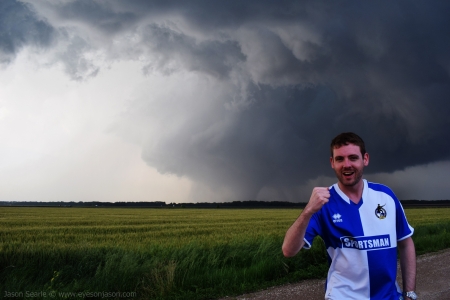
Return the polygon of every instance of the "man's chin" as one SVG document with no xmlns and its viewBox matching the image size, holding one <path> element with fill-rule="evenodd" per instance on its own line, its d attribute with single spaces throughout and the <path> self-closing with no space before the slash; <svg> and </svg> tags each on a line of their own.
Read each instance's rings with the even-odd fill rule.
<svg viewBox="0 0 450 300">
<path fill-rule="evenodd" d="M 348 177 L 350 178 L 346 178 L 340 173 L 336 172 L 336 176 L 339 182 L 342 186 L 351 187 L 352 187 L 360 183 L 363 177 L 363 174 L 358 172 L 356 172 L 351 176 Z"/>
<path fill-rule="evenodd" d="M 362 179 L 352 179 L 350 180 L 340 179 L 340 182 L 343 186 L 350 187 L 357 185 L 361 180 Z"/>
</svg>

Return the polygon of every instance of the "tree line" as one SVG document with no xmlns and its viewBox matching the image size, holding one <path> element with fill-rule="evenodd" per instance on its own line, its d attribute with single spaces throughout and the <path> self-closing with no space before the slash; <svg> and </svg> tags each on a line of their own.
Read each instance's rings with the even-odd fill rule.
<svg viewBox="0 0 450 300">
<path fill-rule="evenodd" d="M 49 201 L 45 202 L 35 201 L 0 201 L 0 207 L 4 206 L 13 207 L 95 207 L 102 208 L 100 207 L 144 208 L 304 208 L 307 203 L 301 202 L 273 201 L 263 201 L 250 200 L 246 201 L 218 202 L 181 203 L 168 203 L 160 201 L 144 202 L 101 202 L 97 201 L 85 202 L 81 201 L 77 202 L 67 202 L 61 201 L 57 202 Z M 401 200 L 402 205 L 407 208 L 422 207 L 450 207 L 450 200 Z"/>
</svg>

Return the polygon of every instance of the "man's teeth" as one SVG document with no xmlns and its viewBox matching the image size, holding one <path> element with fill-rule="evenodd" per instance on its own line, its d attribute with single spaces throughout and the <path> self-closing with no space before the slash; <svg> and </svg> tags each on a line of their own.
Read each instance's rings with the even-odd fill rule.
<svg viewBox="0 0 450 300">
<path fill-rule="evenodd" d="M 352 172 L 343 172 L 344 175 L 351 175 L 354 173 Z"/>
</svg>

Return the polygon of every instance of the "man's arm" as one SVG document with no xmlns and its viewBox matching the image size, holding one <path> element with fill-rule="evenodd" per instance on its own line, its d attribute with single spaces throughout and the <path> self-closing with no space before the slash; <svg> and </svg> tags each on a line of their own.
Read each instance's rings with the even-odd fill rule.
<svg viewBox="0 0 450 300">
<path fill-rule="evenodd" d="M 403 292 L 414 291 L 416 287 L 416 256 L 414 243 L 411 237 L 410 237 L 398 242 L 398 246 L 400 257 L 400 263 L 402 276 L 403 286 Z"/>
<path fill-rule="evenodd" d="M 291 257 L 296 255 L 305 244 L 304 239 L 305 234 L 309 221 L 312 216 L 311 214 L 305 212 L 305 209 L 297 219 L 291 227 L 287 230 L 285 237 L 282 247 L 283 255 L 286 257 Z"/>
<path fill-rule="evenodd" d="M 304 238 L 308 224 L 313 214 L 319 210 L 322 206 L 328 202 L 330 195 L 328 188 L 324 187 L 318 187 L 314 188 L 310 199 L 308 203 L 305 208 L 297 219 L 294 223 L 288 230 L 285 237 L 282 247 L 283 255 L 286 257 L 291 257 L 296 255 L 301 249 L 304 245 Z"/>
</svg>

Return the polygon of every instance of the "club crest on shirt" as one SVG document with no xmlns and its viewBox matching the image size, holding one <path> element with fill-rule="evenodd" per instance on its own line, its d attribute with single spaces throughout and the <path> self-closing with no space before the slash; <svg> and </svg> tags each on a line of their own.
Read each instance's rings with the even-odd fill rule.
<svg viewBox="0 0 450 300">
<path fill-rule="evenodd" d="M 386 205 L 381 206 L 379 203 L 377 207 L 375 210 L 375 215 L 380 219 L 385 219 L 387 215 L 387 213 L 385 209 L 383 207 Z"/>
</svg>

